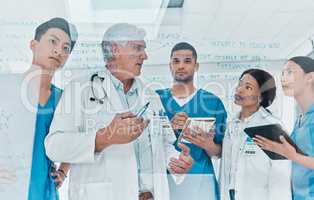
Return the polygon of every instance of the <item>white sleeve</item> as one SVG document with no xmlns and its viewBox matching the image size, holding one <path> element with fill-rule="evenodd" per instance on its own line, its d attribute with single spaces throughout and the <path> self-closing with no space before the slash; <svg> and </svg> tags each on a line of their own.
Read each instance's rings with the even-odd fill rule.
<svg viewBox="0 0 314 200">
<path fill-rule="evenodd" d="M 228 186 L 227 186 L 229 183 L 228 177 L 230 173 L 229 168 L 229 167 L 231 160 L 231 156 L 229 152 L 230 150 L 230 144 L 231 142 L 229 138 L 225 136 L 223 140 L 222 147 L 222 153 L 218 180 L 220 188 L 220 192 L 221 200 L 228 200 L 230 199 L 229 195 Z"/>
<path fill-rule="evenodd" d="M 271 160 L 271 165 L 269 175 L 269 185 L 268 183 L 269 191 L 269 199 L 272 200 L 279 200 L 277 199 L 285 200 L 289 200 L 292 198 L 291 195 L 290 173 L 291 167 L 291 162 L 286 160 Z"/>
<path fill-rule="evenodd" d="M 82 108 L 84 102 L 82 97 L 83 93 L 75 90 L 76 84 L 70 83 L 65 89 L 63 93 L 57 106 L 53 120 L 51 124 L 50 130 L 45 140 L 45 144 L 46 152 L 47 156 L 53 161 L 57 162 L 80 163 L 86 163 L 94 161 L 95 146 L 95 142 L 96 132 L 90 132 L 86 131 L 84 123 L 85 119 L 83 119 Z M 73 90 L 75 91 L 73 94 Z"/>
<path fill-rule="evenodd" d="M 170 163 L 170 159 L 173 157 L 178 158 L 180 153 L 175 148 L 174 144 L 176 141 L 175 133 L 173 131 L 170 122 L 167 120 L 169 119 L 163 119 L 161 122 L 162 129 L 163 135 L 164 136 L 163 139 L 164 148 L 166 149 L 166 159 L 167 163 Z"/>
<path fill-rule="evenodd" d="M 163 142 L 166 153 L 167 168 L 170 172 L 169 167 L 170 159 L 173 158 L 179 158 L 180 152 L 176 150 L 174 144 L 176 141 L 175 133 L 174 132 L 168 119 L 164 119 L 161 123 L 162 123 L 163 138 L 164 140 Z M 173 178 L 175 183 L 178 184 L 182 183 L 185 178 L 186 174 L 175 174 L 171 173 L 172 178 Z"/>
<path fill-rule="evenodd" d="M 149 133 L 150 135 L 148 128 L 146 128 L 143 133 L 134 143 L 135 147 L 135 151 L 137 155 L 137 157 L 139 168 L 139 187 L 140 193 L 149 191 L 153 194 L 154 193 L 153 188 L 153 176 L 152 178 L 153 171 L 152 152 L 151 139 Z"/>
<path fill-rule="evenodd" d="M 165 160 L 166 167 L 170 172 L 169 167 L 170 159 L 173 158 L 179 158 L 180 152 L 179 152 L 175 149 L 174 144 L 176 142 L 176 138 L 170 122 L 168 118 L 165 116 L 159 116 L 159 112 L 164 112 L 164 109 L 161 101 L 159 96 L 155 91 L 149 90 L 147 90 L 146 96 L 147 96 L 149 100 L 147 100 L 154 103 L 152 103 L 155 107 L 155 111 L 154 116 L 159 119 L 157 120 L 159 124 L 158 125 L 161 129 L 162 137 L 162 141 Z M 185 174 L 174 174 L 170 173 L 173 178 L 175 183 L 178 184 L 182 183 L 185 177 Z"/>
</svg>

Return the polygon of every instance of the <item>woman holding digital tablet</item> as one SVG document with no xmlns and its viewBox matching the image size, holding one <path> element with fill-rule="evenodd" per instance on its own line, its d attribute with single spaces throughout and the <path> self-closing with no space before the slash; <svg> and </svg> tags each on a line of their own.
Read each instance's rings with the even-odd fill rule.
<svg viewBox="0 0 314 200">
<path fill-rule="evenodd" d="M 221 200 L 286 200 L 291 199 L 289 172 L 290 162 L 285 160 L 281 161 L 273 161 L 262 151 L 244 131 L 244 128 L 277 123 L 281 122 L 271 114 L 266 108 L 271 105 L 276 95 L 275 79 L 267 72 L 259 69 L 250 69 L 243 72 L 239 79 L 239 83 L 236 89 L 234 102 L 242 108 L 235 118 L 230 121 L 227 128 L 223 142 L 222 158 L 221 162 L 220 179 Z"/>
<path fill-rule="evenodd" d="M 286 96 L 294 97 L 302 113 L 295 123 L 294 129 L 291 135 L 291 138 L 300 149 L 309 156 L 302 155 L 296 152 L 295 148 L 291 145 L 282 137 L 280 137 L 281 143 L 274 142 L 262 137 L 258 137 L 254 138 L 255 143 L 262 147 L 263 149 L 275 152 L 293 161 L 292 166 L 292 171 L 291 175 L 292 185 L 293 200 L 310 200 L 314 199 L 314 123 L 314 60 L 308 57 L 298 56 L 300 57 L 294 57 L 288 60 L 283 69 L 281 82 L 283 90 Z"/>
</svg>

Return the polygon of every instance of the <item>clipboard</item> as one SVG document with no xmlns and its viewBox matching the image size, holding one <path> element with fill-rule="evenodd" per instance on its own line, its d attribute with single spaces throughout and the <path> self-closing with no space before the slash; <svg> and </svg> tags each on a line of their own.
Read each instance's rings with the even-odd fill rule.
<svg viewBox="0 0 314 200">
<path fill-rule="evenodd" d="M 260 126 L 245 128 L 244 131 L 248 136 L 252 138 L 256 136 L 257 135 L 259 135 L 266 138 L 276 142 L 281 142 L 279 137 L 282 136 L 286 139 L 288 143 L 292 145 L 296 150 L 299 153 L 303 155 L 307 156 L 292 140 L 287 133 L 282 127 L 280 124 L 271 124 L 267 125 Z M 283 156 L 273 152 L 266 150 L 262 149 L 267 155 L 270 159 L 275 160 L 279 160 L 288 159 Z"/>
</svg>

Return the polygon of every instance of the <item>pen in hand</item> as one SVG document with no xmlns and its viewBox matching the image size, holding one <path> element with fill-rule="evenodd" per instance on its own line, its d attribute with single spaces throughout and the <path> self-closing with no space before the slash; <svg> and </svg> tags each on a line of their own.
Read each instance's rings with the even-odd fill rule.
<svg viewBox="0 0 314 200">
<path fill-rule="evenodd" d="M 149 101 L 148 103 L 147 103 L 136 113 L 136 117 L 138 118 L 142 117 L 143 113 L 144 114 L 148 107 L 150 103 Z"/>
</svg>

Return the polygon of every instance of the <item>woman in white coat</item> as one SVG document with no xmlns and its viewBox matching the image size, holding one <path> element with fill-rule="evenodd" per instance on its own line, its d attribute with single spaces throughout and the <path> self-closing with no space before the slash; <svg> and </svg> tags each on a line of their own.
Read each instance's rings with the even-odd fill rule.
<svg viewBox="0 0 314 200">
<path fill-rule="evenodd" d="M 236 89 L 234 102 L 242 108 L 237 115 L 228 125 L 226 133 L 223 142 L 222 159 L 220 175 L 221 200 L 286 200 L 291 199 L 289 176 L 290 165 L 289 161 L 283 160 L 272 160 L 263 152 L 243 130 L 248 127 L 252 127 L 262 125 L 280 123 L 280 121 L 271 114 L 266 108 L 271 105 L 276 95 L 275 79 L 267 72 L 259 69 L 250 69 L 243 72 L 240 78 L 239 83 Z"/>
</svg>

